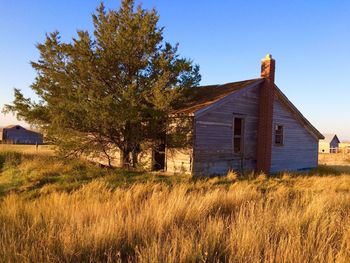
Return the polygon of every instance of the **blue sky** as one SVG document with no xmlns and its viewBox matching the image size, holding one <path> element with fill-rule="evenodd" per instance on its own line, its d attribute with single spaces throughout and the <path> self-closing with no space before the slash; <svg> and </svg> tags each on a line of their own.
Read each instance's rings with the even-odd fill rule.
<svg viewBox="0 0 350 263">
<path fill-rule="evenodd" d="M 260 72 L 260 60 L 267 53 L 271 53 L 276 60 L 276 83 L 289 98 L 310 121 L 322 132 L 334 132 L 344 139 L 350 139 L 350 86 L 349 82 L 350 68 L 350 1 L 332 0 L 307 1 L 303 0 L 287 1 L 275 1 L 223 0 L 219 1 L 181 0 L 145 0 L 142 5 L 147 8 L 156 7 L 161 17 L 159 26 L 165 26 L 165 39 L 170 42 L 180 44 L 179 54 L 192 59 L 201 66 L 202 84 L 223 83 L 258 77 Z M 13 100 L 13 87 L 22 89 L 26 95 L 33 96 L 29 87 L 35 77 L 35 73 L 28 62 L 38 59 L 38 53 L 34 45 L 44 40 L 46 32 L 60 31 L 63 41 L 69 41 L 75 34 L 77 29 L 86 29 L 92 31 L 91 16 L 100 1 L 90 0 L 16 0 L 2 2 L 0 10 L 0 106 Z M 15 123 L 15 117 L 0 115 L 0 126 Z M 103 2 L 109 8 L 119 8 L 120 2 L 116 0 Z"/>
</svg>

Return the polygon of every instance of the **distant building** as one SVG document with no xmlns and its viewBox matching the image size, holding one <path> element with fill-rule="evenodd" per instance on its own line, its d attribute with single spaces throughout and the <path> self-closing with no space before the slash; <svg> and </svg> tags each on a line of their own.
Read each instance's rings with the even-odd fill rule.
<svg viewBox="0 0 350 263">
<path fill-rule="evenodd" d="M 12 125 L 4 128 L 0 130 L 0 138 L 3 144 L 43 144 L 43 135 L 40 133 L 29 130 L 19 125 Z"/>
<path fill-rule="evenodd" d="M 340 141 L 336 134 L 324 134 L 324 139 L 319 141 L 319 152 L 322 153 L 337 153 L 339 148 L 339 145 Z"/>
</svg>

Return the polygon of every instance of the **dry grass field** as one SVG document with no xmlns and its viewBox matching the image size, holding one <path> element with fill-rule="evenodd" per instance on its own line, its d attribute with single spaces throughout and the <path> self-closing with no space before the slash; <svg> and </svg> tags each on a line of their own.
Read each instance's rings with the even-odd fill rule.
<svg viewBox="0 0 350 263">
<path fill-rule="evenodd" d="M 115 169 L 103 169 L 83 161 L 59 159 L 55 156 L 14 152 L 7 149 L 0 152 L 0 262 L 7 262 L 345 262 L 350 262 L 350 176 L 343 165 L 340 169 L 328 165 L 306 174 L 282 174 L 272 177 L 247 175 L 243 178 L 231 173 L 226 177 L 206 179 L 195 179 L 184 176 L 170 176 L 153 173 L 133 173 Z"/>
<path fill-rule="evenodd" d="M 327 153 L 320 153 L 319 156 L 319 162 L 320 164 L 331 165 L 346 165 L 350 166 L 350 153 L 333 153 L 331 154 Z"/>
<path fill-rule="evenodd" d="M 18 145 L 4 144 L 0 144 L 0 152 L 17 152 L 26 154 L 45 155 L 53 155 L 54 153 L 54 147 L 50 145 L 38 145 L 38 147 L 35 146 L 37 145 Z"/>
</svg>

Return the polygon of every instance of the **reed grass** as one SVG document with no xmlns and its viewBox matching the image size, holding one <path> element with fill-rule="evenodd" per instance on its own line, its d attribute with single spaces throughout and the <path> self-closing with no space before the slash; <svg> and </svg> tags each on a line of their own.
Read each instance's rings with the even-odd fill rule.
<svg viewBox="0 0 350 263">
<path fill-rule="evenodd" d="M 325 175 L 321 176 L 305 174 L 301 175 L 286 173 L 273 177 L 262 176 L 243 178 L 232 172 L 226 177 L 196 180 L 185 177 L 174 179 L 163 179 L 164 175 L 149 175 L 148 180 L 143 180 L 144 174 L 127 175 L 119 171 L 108 171 L 86 180 L 75 188 L 53 188 L 59 182 L 49 182 L 38 186 L 38 195 L 27 195 L 20 191 L 4 191 L 0 199 L 0 262 L 7 262 L 272 262 L 350 262 L 350 175 L 345 174 Z M 6 160 L 3 165 L 0 179 L 10 173 L 19 173 L 23 176 L 61 176 L 95 173 L 100 170 L 83 163 L 67 163 L 54 159 L 46 159 L 46 167 L 40 160 L 45 157 L 11 157 Z M 117 180 L 113 181 L 112 177 L 121 177 L 124 183 Z M 21 161 L 8 162 L 22 158 Z M 21 187 L 27 184 L 22 182 Z"/>
</svg>

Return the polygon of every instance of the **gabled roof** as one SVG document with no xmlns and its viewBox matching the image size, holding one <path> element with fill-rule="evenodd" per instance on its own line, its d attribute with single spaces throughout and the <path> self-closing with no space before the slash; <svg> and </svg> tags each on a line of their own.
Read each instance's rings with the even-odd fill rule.
<svg viewBox="0 0 350 263">
<path fill-rule="evenodd" d="M 239 91 L 257 82 L 261 82 L 261 78 L 253 79 L 236 82 L 234 82 L 218 85 L 212 85 L 195 87 L 191 88 L 190 93 L 190 99 L 180 108 L 173 112 L 174 115 L 187 115 L 192 114 L 197 111 L 210 105 L 229 95 Z"/>
<path fill-rule="evenodd" d="M 323 138 L 322 142 L 330 143 L 334 138 L 338 141 L 339 144 L 340 142 L 340 141 L 336 134 L 322 134 L 324 135 L 324 140 Z"/>
<path fill-rule="evenodd" d="M 197 112 L 219 101 L 229 95 L 233 94 L 250 87 L 260 84 L 264 79 L 262 78 L 256 78 L 258 79 L 253 79 L 236 82 L 233 82 L 220 85 L 214 85 L 195 87 L 191 89 L 191 98 L 185 103 L 186 104 L 172 113 L 175 115 L 193 115 Z M 291 111 L 296 119 L 312 134 L 319 139 L 323 139 L 324 137 L 301 113 L 289 100 L 275 84 L 275 95 L 281 102 L 286 107 Z"/>
<path fill-rule="evenodd" d="M 18 125 L 9 125 L 3 128 L 5 129 L 9 129 L 14 128 L 18 126 L 22 128 L 24 128 L 22 126 Z"/>
<path fill-rule="evenodd" d="M 1 128 L 0 129 L 0 133 L 2 134 L 4 130 L 8 129 L 12 129 L 18 127 L 19 127 L 24 130 L 28 132 L 38 134 L 42 134 L 39 132 L 34 130 L 28 129 L 20 125 L 8 125 L 8 126 Z"/>
<path fill-rule="evenodd" d="M 8 129 L 12 129 L 18 127 L 22 128 L 20 129 L 28 130 L 20 125 L 7 125 L 9 126 L 2 127 L 0 130 L 2 131 Z"/>
</svg>

